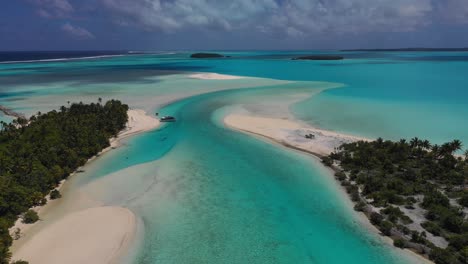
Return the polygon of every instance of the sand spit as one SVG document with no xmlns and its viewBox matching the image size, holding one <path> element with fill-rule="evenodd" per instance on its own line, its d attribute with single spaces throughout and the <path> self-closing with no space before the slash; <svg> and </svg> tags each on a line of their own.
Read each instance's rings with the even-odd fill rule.
<svg viewBox="0 0 468 264">
<path fill-rule="evenodd" d="M 116 263 L 122 255 L 126 253 L 133 240 L 136 230 L 136 217 L 131 211 L 125 208 L 117 207 L 97 207 L 69 214 L 42 230 L 32 238 L 14 254 L 14 260 L 25 260 L 35 264 L 61 264 L 66 263 L 70 264 L 93 263 L 99 264 Z"/>
<path fill-rule="evenodd" d="M 338 147 L 344 143 L 348 143 L 367 139 L 335 132 L 319 129 L 299 122 L 286 119 L 260 117 L 235 114 L 230 114 L 224 118 L 224 123 L 228 126 L 243 131 L 263 136 L 289 147 L 295 148 L 321 156 L 328 155 Z M 306 138 L 306 135 L 312 135 L 312 138 Z"/>
<path fill-rule="evenodd" d="M 189 78 L 207 80 L 228 80 L 241 79 L 245 77 L 239 76 L 227 75 L 215 73 L 199 73 L 195 74 L 189 75 Z"/>
</svg>

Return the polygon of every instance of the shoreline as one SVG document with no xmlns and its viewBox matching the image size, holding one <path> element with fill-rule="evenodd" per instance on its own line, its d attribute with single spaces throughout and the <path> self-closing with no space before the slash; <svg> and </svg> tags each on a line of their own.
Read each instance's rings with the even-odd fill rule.
<svg viewBox="0 0 468 264">
<path fill-rule="evenodd" d="M 305 153 L 320 161 L 324 157 L 330 154 L 333 150 L 326 140 L 327 135 L 333 139 L 335 144 L 341 145 L 345 141 L 351 140 L 358 141 L 360 140 L 371 141 L 371 139 L 358 137 L 336 132 L 320 129 L 300 122 L 283 119 L 270 118 L 235 114 L 229 114 L 224 117 L 223 122 L 226 127 L 246 134 L 255 136 L 286 148 Z M 390 246 L 394 247 L 392 238 L 388 236 L 382 235 L 379 229 L 371 223 L 367 215 L 363 212 L 355 211 L 359 222 L 364 228 L 380 236 L 381 239 Z M 313 131 L 320 134 L 313 139 L 309 140 L 313 142 L 313 145 L 309 145 L 295 141 L 288 137 L 289 134 L 301 129 L 308 131 Z M 348 204 L 353 208 L 356 203 L 351 200 L 349 195 L 344 187 L 333 177 L 333 173 L 337 171 L 337 168 L 324 166 L 331 176 Z M 435 263 L 422 255 L 407 248 L 401 250 L 403 250 L 424 263 L 431 264 Z M 295 137 L 299 137 L 302 135 L 296 132 Z M 313 146 L 316 142 L 319 146 Z M 329 152 L 324 152 L 327 148 Z"/>
<path fill-rule="evenodd" d="M 121 146 L 121 141 L 134 135 L 155 129 L 160 125 L 160 121 L 156 118 L 146 114 L 145 110 L 135 109 L 128 109 L 128 118 L 127 127 L 117 135 L 119 136 L 109 139 L 110 146 L 104 149 L 94 156 L 87 160 L 86 164 L 79 168 L 68 176 L 68 178 L 75 176 L 82 168 L 102 155 L 112 150 Z M 40 227 L 34 232 L 34 236 L 30 237 L 28 231 L 35 226 L 38 222 L 31 224 L 26 224 L 22 223 L 22 219 L 18 218 L 14 225 L 9 230 L 9 231 L 13 238 L 15 236 L 15 232 L 19 227 L 20 231 L 20 235 L 18 239 L 14 239 L 13 244 L 10 249 L 13 255 L 12 259 L 17 259 L 16 254 L 22 250 L 24 250 L 24 247 L 29 247 L 28 244 L 38 234 L 39 234 L 50 226 L 53 226 L 69 215 L 68 214 L 59 219 L 47 219 L 50 223 Z M 37 212 L 40 218 L 41 218 L 56 207 L 61 202 L 63 198 L 53 200 L 51 200 L 48 194 L 46 197 L 47 201 L 46 205 L 30 208 Z M 68 180 L 63 180 L 55 189 L 61 191 L 67 187 Z M 77 213 L 75 211 L 69 214 Z"/>
</svg>

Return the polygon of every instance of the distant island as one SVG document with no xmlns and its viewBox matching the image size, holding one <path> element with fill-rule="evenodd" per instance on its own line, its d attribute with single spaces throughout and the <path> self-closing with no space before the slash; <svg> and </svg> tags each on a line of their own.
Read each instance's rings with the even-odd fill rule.
<svg viewBox="0 0 468 264">
<path fill-rule="evenodd" d="M 54 110 L 47 113 L 38 113 L 27 119 L 21 116 L 10 123 L 1 122 L 0 139 L 0 264 L 8 263 L 11 256 L 9 249 L 12 243 L 12 238 L 9 233 L 9 228 L 13 226 L 18 217 L 22 218 L 23 223 L 32 223 L 39 220 L 37 213 L 29 208 L 40 205 L 44 205 L 47 201 L 44 196 L 50 194 L 51 199 L 59 198 L 60 194 L 55 188 L 74 171 L 87 162 L 91 158 L 110 145 L 109 139 L 116 136 L 119 132 L 125 128 L 128 120 L 128 106 L 116 100 L 111 100 L 103 104 L 99 98 L 98 103 L 85 104 L 81 103 L 74 103 L 68 107 L 62 106 L 58 111 Z"/>
<path fill-rule="evenodd" d="M 195 53 L 190 55 L 191 58 L 224 58 L 228 56 L 220 55 L 222 54 L 212 53 Z"/>
<path fill-rule="evenodd" d="M 343 56 L 331 55 L 311 55 L 307 56 L 303 56 L 292 58 L 292 60 L 343 60 L 344 58 Z"/>
<path fill-rule="evenodd" d="M 414 138 L 409 141 L 403 139 L 396 142 L 386 141 L 380 138 L 371 142 L 362 141 L 344 144 L 334 152 L 322 159 L 324 164 L 331 167 L 336 171 L 335 175 L 355 203 L 355 210 L 362 211 L 383 234 L 392 238 L 396 247 L 407 248 L 428 257 L 437 264 L 446 264 L 467 263 L 468 257 L 468 221 L 465 214 L 468 204 L 468 150 L 463 157 L 454 154 L 462 149 L 462 143 L 457 140 L 440 145 L 432 144 L 428 141 Z"/>
<path fill-rule="evenodd" d="M 468 48 L 398 48 L 394 49 L 350 49 L 340 50 L 344 52 L 355 51 L 376 52 L 396 52 L 400 51 L 419 52 L 428 52 L 447 51 L 451 52 L 464 51 L 468 51 Z"/>
</svg>

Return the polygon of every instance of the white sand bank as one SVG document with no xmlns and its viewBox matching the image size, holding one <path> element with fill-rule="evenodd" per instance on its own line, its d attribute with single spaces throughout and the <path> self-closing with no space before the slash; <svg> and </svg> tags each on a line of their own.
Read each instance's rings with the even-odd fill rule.
<svg viewBox="0 0 468 264">
<path fill-rule="evenodd" d="M 128 136 L 146 131 L 151 130 L 159 126 L 160 122 L 159 119 L 147 114 L 144 110 L 136 109 L 131 109 L 127 111 L 128 119 L 127 128 L 118 135 L 118 140 Z"/>
<path fill-rule="evenodd" d="M 368 139 L 315 128 L 299 122 L 285 119 L 271 118 L 234 114 L 224 117 L 224 123 L 228 126 L 243 131 L 263 136 L 283 144 L 322 156 L 330 154 L 334 149 L 342 144 L 362 140 L 368 140 Z M 308 139 L 304 137 L 309 134 L 315 135 L 313 139 Z"/>
<path fill-rule="evenodd" d="M 136 217 L 130 210 L 119 207 L 99 207 L 84 210 L 70 214 L 50 225 L 37 234 L 14 254 L 13 259 L 18 260 L 25 260 L 35 264 L 61 264 L 65 263 L 70 264 L 94 263 L 98 264 L 113 263 L 117 262 L 120 257 L 125 254 L 133 239 L 136 231 Z"/>
<path fill-rule="evenodd" d="M 213 80 L 231 80 L 244 78 L 245 77 L 239 76 L 228 75 L 213 73 L 199 73 L 195 74 L 189 75 L 189 77 L 194 79 Z"/>
</svg>

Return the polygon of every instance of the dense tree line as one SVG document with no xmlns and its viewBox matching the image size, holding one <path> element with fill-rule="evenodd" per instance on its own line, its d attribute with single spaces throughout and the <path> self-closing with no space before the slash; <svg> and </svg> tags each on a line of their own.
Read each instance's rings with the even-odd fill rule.
<svg viewBox="0 0 468 264">
<path fill-rule="evenodd" d="M 57 184 L 80 166 L 84 165 L 88 159 L 110 145 L 109 138 L 117 135 L 126 126 L 128 106 L 115 99 L 102 104 L 100 98 L 98 103 L 85 104 L 81 103 L 72 104 L 68 107 L 62 106 L 59 111 L 55 110 L 44 114 L 39 113 L 28 120 L 24 118 L 18 118 L 9 124 L 2 122 L 0 134 L 0 264 L 8 263 L 10 257 L 9 248 L 12 242 L 8 230 L 14 223 L 19 216 L 27 212 L 31 207 L 43 204 L 47 201 L 43 198 L 58 185 Z M 59 194 L 53 192 L 53 197 L 58 198 Z"/>
<path fill-rule="evenodd" d="M 356 209 L 363 210 L 368 202 L 378 208 L 382 208 L 379 213 L 373 212 L 368 214 L 371 221 L 376 226 L 385 234 L 390 236 L 400 234 L 399 238 L 394 241 L 396 246 L 405 247 L 405 244 L 416 243 L 423 245 L 422 250 L 429 247 L 429 257 L 438 264 L 453 263 L 468 263 L 468 222 L 462 208 L 468 206 L 468 151 L 463 155 L 455 155 L 462 149 L 462 143 L 457 140 L 440 145 L 432 145 L 429 141 L 414 138 L 410 141 L 402 140 L 395 142 L 379 139 L 370 143 L 362 141 L 343 145 L 328 157 L 323 158 L 323 162 L 327 165 L 338 164 L 341 170 L 336 173 L 337 179 L 341 181 L 357 204 Z M 416 207 L 424 208 L 426 221 L 421 226 L 435 236 L 442 236 L 450 243 L 447 249 L 437 248 L 426 239 L 426 233 L 410 230 L 405 226 L 413 221 L 401 211 L 400 206 L 412 211 Z"/>
</svg>

